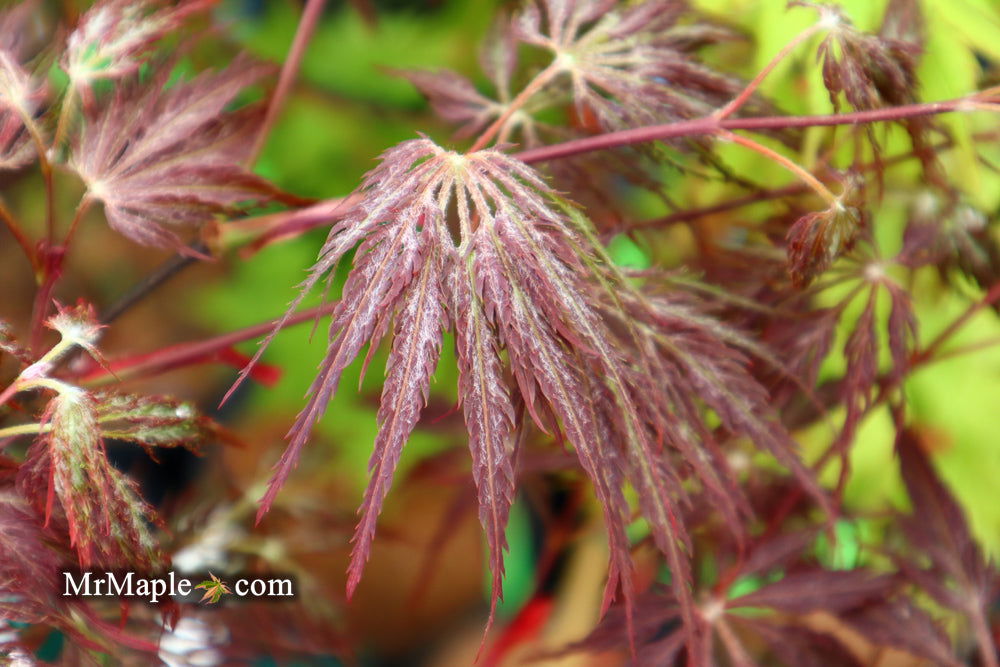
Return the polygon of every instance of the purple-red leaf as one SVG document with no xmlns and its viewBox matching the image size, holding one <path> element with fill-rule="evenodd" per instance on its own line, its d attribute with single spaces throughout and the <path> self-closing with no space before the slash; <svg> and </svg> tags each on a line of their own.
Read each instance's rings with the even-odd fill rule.
<svg viewBox="0 0 1000 667">
<path fill-rule="evenodd" d="M 465 421 L 469 434 L 469 445 L 473 460 L 473 475 L 478 493 L 479 517 L 487 539 L 492 577 L 490 616 L 491 624 L 498 601 L 502 599 L 503 553 L 506 549 L 505 529 L 515 491 L 513 460 L 514 456 L 514 410 L 504 376 L 496 338 L 483 306 L 484 298 L 477 288 L 474 275 L 466 273 L 454 277 L 454 310 L 463 316 L 456 319 L 456 347 L 460 374 L 459 385 Z"/>
<path fill-rule="evenodd" d="M 848 611 L 841 618 L 853 627 L 867 639 L 877 646 L 891 646 L 928 660 L 934 665 L 955 666 L 960 664 L 955 656 L 948 637 L 940 626 L 923 610 L 904 597 L 897 596 L 889 600 Z"/>
<path fill-rule="evenodd" d="M 109 225 L 138 243 L 163 247 L 179 247 L 181 242 L 174 228 L 202 225 L 215 215 L 233 211 L 238 203 L 267 200 L 277 194 L 274 188 L 242 167 L 252 144 L 250 140 L 262 117 L 262 110 L 251 108 L 226 113 L 226 107 L 245 86 L 259 80 L 270 69 L 238 58 L 226 71 L 202 74 L 189 81 L 166 86 L 170 68 L 164 68 L 149 82 L 132 81 L 122 84 L 112 100 L 96 112 L 88 114 L 80 141 L 74 148 L 70 164 L 87 184 L 89 197 L 103 202 Z"/>
<path fill-rule="evenodd" d="M 867 603 L 885 598 L 896 585 L 895 578 L 887 575 L 875 575 L 864 570 L 832 571 L 815 569 L 787 574 L 777 582 L 769 584 L 753 592 L 726 602 L 728 608 L 753 607 L 764 607 L 793 614 L 803 614 L 819 610 L 837 613 L 862 606 Z"/>
<path fill-rule="evenodd" d="M 388 150 L 379 166 L 366 176 L 354 206 L 336 221 L 302 291 L 309 291 L 357 244 L 354 263 L 331 323 L 329 347 L 259 511 L 264 514 L 293 467 L 311 431 L 337 389 L 342 373 L 366 344 L 376 346 L 396 318 L 387 381 L 379 412 L 380 432 L 371 461 L 372 481 L 362 506 L 347 586 L 352 591 L 367 559 L 377 516 L 403 445 L 417 421 L 443 328 L 455 330 L 460 379 L 459 393 L 465 415 L 481 519 L 486 534 L 494 583 L 492 606 L 498 601 L 503 568 L 504 528 L 515 491 L 514 462 L 517 399 L 542 430 L 563 434 L 594 486 L 608 527 L 611 557 L 605 609 L 621 588 L 626 598 L 625 620 L 631 625 L 634 596 L 629 542 L 625 533 L 631 512 L 623 491 L 626 484 L 635 489 L 641 514 L 648 520 L 653 541 L 666 558 L 688 649 L 695 656 L 703 624 L 692 593 L 691 541 L 682 520 L 689 497 L 685 478 L 695 477 L 735 531 L 749 510 L 708 420 L 707 409 L 719 416 L 726 431 L 747 436 L 774 454 L 829 513 L 824 494 L 793 453 L 794 444 L 769 409 L 767 393 L 749 375 L 747 353 L 770 359 L 768 352 L 694 307 L 660 304 L 639 291 L 613 266 L 579 209 L 556 194 L 530 167 L 494 149 L 457 155 L 419 138 Z M 682 469 L 674 457 L 689 461 Z"/>
<path fill-rule="evenodd" d="M 911 501 L 911 516 L 904 521 L 903 526 L 909 540 L 930 563 L 930 569 L 922 572 L 908 566 L 908 574 L 941 604 L 971 615 L 984 614 L 995 584 L 996 574 L 986 561 L 980 548 L 972 536 L 962 509 L 935 471 L 916 433 L 911 428 L 903 428 L 897 436 L 896 450 L 899 457 L 901 474 Z"/>
<path fill-rule="evenodd" d="M 13 485 L 4 480 L 0 487 L 0 619 L 25 623 L 42 623 L 59 611 L 53 604 L 53 599 L 58 595 L 60 560 L 58 552 L 48 543 L 41 527 L 42 519 Z"/>
</svg>

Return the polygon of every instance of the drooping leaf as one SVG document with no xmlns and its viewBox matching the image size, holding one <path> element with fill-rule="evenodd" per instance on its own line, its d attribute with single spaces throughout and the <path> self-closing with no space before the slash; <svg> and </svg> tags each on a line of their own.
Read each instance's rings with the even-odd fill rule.
<svg viewBox="0 0 1000 667">
<path fill-rule="evenodd" d="M 359 203 L 336 220 L 303 289 L 303 294 L 320 282 L 355 245 L 354 264 L 332 319 L 328 349 L 257 515 L 267 511 L 339 384 L 342 373 L 366 344 L 377 345 L 395 319 L 388 377 L 379 412 L 380 431 L 371 463 L 372 477 L 356 534 L 348 586 L 354 588 L 368 555 L 376 518 L 403 445 L 417 421 L 443 328 L 454 328 L 460 374 L 459 392 L 468 429 L 481 518 L 489 547 L 496 604 L 503 568 L 504 528 L 515 488 L 513 431 L 522 427 L 513 407 L 521 403 L 539 429 L 564 434 L 594 486 L 609 530 L 611 560 L 605 607 L 623 591 L 629 620 L 633 599 L 630 546 L 624 531 L 630 512 L 623 486 L 633 486 L 654 542 L 667 560 L 689 650 L 696 650 L 702 623 L 691 592 L 690 539 L 682 520 L 689 497 L 684 478 L 691 475 L 715 502 L 734 531 L 748 511 L 708 419 L 706 407 L 716 414 L 730 433 L 749 437 L 784 463 L 820 505 L 830 511 L 822 492 L 794 454 L 794 444 L 767 406 L 767 395 L 746 369 L 755 344 L 696 309 L 654 302 L 611 264 L 587 220 L 526 165 L 494 149 L 458 155 L 419 138 L 390 149 L 361 185 Z"/>
<path fill-rule="evenodd" d="M 423 255 L 415 263 L 416 276 L 412 276 L 398 314 L 393 346 L 387 364 L 387 376 L 384 383 L 378 418 L 380 427 L 369 464 L 372 480 L 367 489 L 360 511 L 362 515 L 353 539 L 352 561 L 347 590 L 352 592 L 360 578 L 361 569 L 369 554 L 379 512 L 392 481 L 392 477 L 402 449 L 416 424 L 428 396 L 431 376 L 435 370 L 440 353 L 442 330 L 447 324 L 443 298 L 436 280 L 440 259 L 433 248 L 423 248 Z"/>
<path fill-rule="evenodd" d="M 0 618 L 25 623 L 38 623 L 53 619 L 60 611 L 53 601 L 58 597 L 59 580 L 59 570 L 62 565 L 57 549 L 50 545 L 42 528 L 42 518 L 6 478 L 0 487 Z"/>
<path fill-rule="evenodd" d="M 25 121 L 33 119 L 38 109 L 42 107 L 48 93 L 44 80 L 34 77 L 20 63 L 14 52 L 0 47 L 0 170 L 20 168 L 31 162 L 34 157 L 35 147 Z M 0 21 L 0 28 L 5 27 Z"/>
<path fill-rule="evenodd" d="M 459 385 L 466 425 L 469 432 L 469 445 L 473 460 L 473 474 L 478 494 L 479 518 L 485 532 L 489 550 L 492 579 L 490 622 L 502 597 L 501 584 L 504 572 L 503 553 L 506 549 L 506 526 L 515 490 L 513 450 L 514 409 L 504 377 L 497 341 L 484 306 L 486 285 L 476 285 L 476 274 L 459 267 L 454 278 L 454 311 L 463 313 L 463 317 L 456 319 L 456 348 L 460 374 Z"/>
<path fill-rule="evenodd" d="M 848 338 L 844 348 L 844 355 L 847 361 L 847 367 L 841 387 L 841 396 L 847 408 L 843 439 L 845 443 L 850 439 L 871 402 L 874 385 L 878 372 L 879 351 L 880 347 L 876 326 L 875 309 L 878 291 L 872 288 L 866 297 L 864 308 Z"/>
</svg>

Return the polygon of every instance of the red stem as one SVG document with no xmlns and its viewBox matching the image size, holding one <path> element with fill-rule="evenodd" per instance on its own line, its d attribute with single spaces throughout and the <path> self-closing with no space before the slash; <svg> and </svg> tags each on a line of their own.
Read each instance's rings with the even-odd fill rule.
<svg viewBox="0 0 1000 667">
<path fill-rule="evenodd" d="M 543 162 L 594 151 L 612 149 L 639 143 L 690 136 L 714 134 L 722 130 L 744 130 L 759 131 L 822 126 L 855 125 L 868 123 L 893 121 L 940 114 L 967 109 L 976 101 L 966 97 L 946 101 L 916 104 L 866 111 L 838 114 L 799 116 L 776 116 L 720 119 L 710 116 L 696 119 L 643 127 L 603 134 L 521 151 L 512 155 L 525 163 Z"/>
<path fill-rule="evenodd" d="M 61 245 L 51 245 L 44 240 L 39 243 L 39 269 L 42 281 L 35 293 L 31 320 L 29 345 L 33 353 L 38 353 L 41 347 L 45 321 L 51 305 L 53 292 L 62 272 L 65 247 Z"/>
<path fill-rule="evenodd" d="M 797 46 L 820 30 L 823 26 L 817 23 L 801 32 L 780 50 L 768 63 L 733 100 L 715 114 L 720 119 L 726 118 L 732 115 L 746 103 L 762 82 L 787 55 Z"/>
<path fill-rule="evenodd" d="M 284 104 L 293 85 L 306 49 L 325 5 L 325 0 L 307 0 L 306 6 L 300 19 L 297 30 L 281 71 L 278 84 L 268 106 L 267 112 L 247 161 L 248 165 L 253 165 L 257 160 Z"/>
<path fill-rule="evenodd" d="M 235 344 L 256 338 L 271 332 L 274 328 L 276 320 L 272 319 L 265 322 L 209 339 L 172 345 L 150 353 L 117 360 L 108 364 L 108 368 L 97 366 L 78 379 L 82 383 L 95 383 L 109 377 L 120 379 L 154 374 L 200 361 L 213 354 L 226 349 Z M 299 312 L 289 317 L 282 329 L 331 313 L 339 302 L 331 302 Z"/>
</svg>

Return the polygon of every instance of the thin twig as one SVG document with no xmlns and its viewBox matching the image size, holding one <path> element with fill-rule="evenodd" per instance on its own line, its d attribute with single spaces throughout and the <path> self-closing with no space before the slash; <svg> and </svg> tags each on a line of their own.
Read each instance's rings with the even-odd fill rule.
<svg viewBox="0 0 1000 667">
<path fill-rule="evenodd" d="M 840 205 L 839 198 L 835 195 L 813 175 L 801 166 L 783 155 L 759 143 L 731 132 L 724 131 L 719 134 L 722 139 L 727 140 L 759 153 L 768 159 L 780 165 L 797 176 L 800 180 L 814 191 L 832 208 Z"/>
<path fill-rule="evenodd" d="M 536 75 L 506 107 L 502 114 L 483 132 L 469 150 L 470 153 L 480 150 L 486 146 L 504 126 L 514 113 L 523 107 L 526 102 L 548 84 L 555 76 L 564 71 L 562 62 L 557 58 L 544 69 Z"/>
<path fill-rule="evenodd" d="M 325 5 L 325 0 L 308 0 L 299 22 L 297 30 L 281 71 L 278 84 L 272 96 L 263 122 L 256 136 L 253 147 L 247 160 L 247 165 L 253 165 L 257 160 L 282 109 L 297 75 L 305 52 Z"/>
<path fill-rule="evenodd" d="M 134 286 L 101 314 L 100 320 L 101 324 L 110 324 L 148 295 L 154 291 L 182 270 L 195 262 L 197 258 L 190 254 L 177 253 L 167 260 Z M 197 252 L 208 252 L 207 246 L 201 242 L 192 244 L 191 249 Z"/>
<path fill-rule="evenodd" d="M 37 274 L 39 267 L 39 261 L 30 241 L 22 229 L 16 218 L 12 213 L 5 205 L 0 199 L 0 217 L 20 247 Z"/>
<path fill-rule="evenodd" d="M 762 131 L 827 126 L 852 125 L 881 122 L 889 122 L 967 110 L 972 99 L 964 97 L 946 101 L 916 104 L 865 111 L 824 115 L 774 116 L 718 119 L 712 116 L 658 125 L 647 126 L 597 135 L 526 150 L 513 154 L 515 158 L 530 164 L 573 156 L 589 152 L 618 148 L 631 145 L 681 137 L 715 134 L 721 130 L 739 130 Z"/>
<path fill-rule="evenodd" d="M 984 297 L 972 304 L 960 315 L 954 320 L 925 347 L 914 355 L 911 365 L 915 365 L 925 363 L 935 355 L 942 345 L 958 331 L 976 314 L 981 310 L 992 305 L 1000 300 L 1000 282 L 997 282 L 989 289 Z"/>
<path fill-rule="evenodd" d="M 793 49 L 824 27 L 822 23 L 816 23 L 801 32 L 781 49 L 775 56 L 733 100 L 713 114 L 718 119 L 725 119 L 733 114 L 746 103 L 762 82 L 780 62 L 784 60 Z"/>
<path fill-rule="evenodd" d="M 142 375 L 151 375 L 202 360 L 235 344 L 260 337 L 273 331 L 278 319 L 271 319 L 264 322 L 232 332 L 208 339 L 172 345 L 147 354 L 111 361 L 107 368 L 97 367 L 79 378 L 80 383 L 95 384 L 102 384 L 114 379 L 122 380 Z M 336 308 L 339 302 L 332 302 L 301 311 L 289 317 L 282 329 L 329 314 Z"/>
</svg>

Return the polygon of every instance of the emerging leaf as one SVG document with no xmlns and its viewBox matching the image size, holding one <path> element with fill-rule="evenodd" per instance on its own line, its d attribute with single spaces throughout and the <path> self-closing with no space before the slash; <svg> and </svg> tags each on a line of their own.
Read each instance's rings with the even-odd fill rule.
<svg viewBox="0 0 1000 667">
<path fill-rule="evenodd" d="M 36 78 L 23 68 L 14 52 L 6 50 L 0 44 L 0 169 L 17 169 L 29 163 L 34 155 L 34 145 L 25 122 L 31 122 L 39 108 L 43 106 L 48 93 L 47 87 L 43 81 Z M 4 28 L 2 18 L 0 18 L 0 29 Z"/>
<path fill-rule="evenodd" d="M 91 396 L 79 389 L 67 388 L 50 401 L 43 423 L 50 429 L 31 445 L 26 462 L 22 465 L 18 482 L 22 489 L 38 484 L 48 489 L 45 511 L 47 521 L 52 514 L 54 501 L 58 499 L 69 525 L 70 540 L 77 553 L 81 567 L 132 568 L 144 572 L 153 570 L 162 565 L 163 557 L 149 528 L 154 512 L 136 493 L 135 484 L 109 463 L 100 435 L 96 406 Z"/>
<path fill-rule="evenodd" d="M 862 218 L 858 210 L 839 203 L 823 211 L 808 214 L 799 219 L 789 230 L 787 235 L 789 272 L 795 285 L 801 287 L 808 285 L 816 276 L 826 270 L 836 258 L 851 248 L 858 235 L 862 225 Z"/>
</svg>

